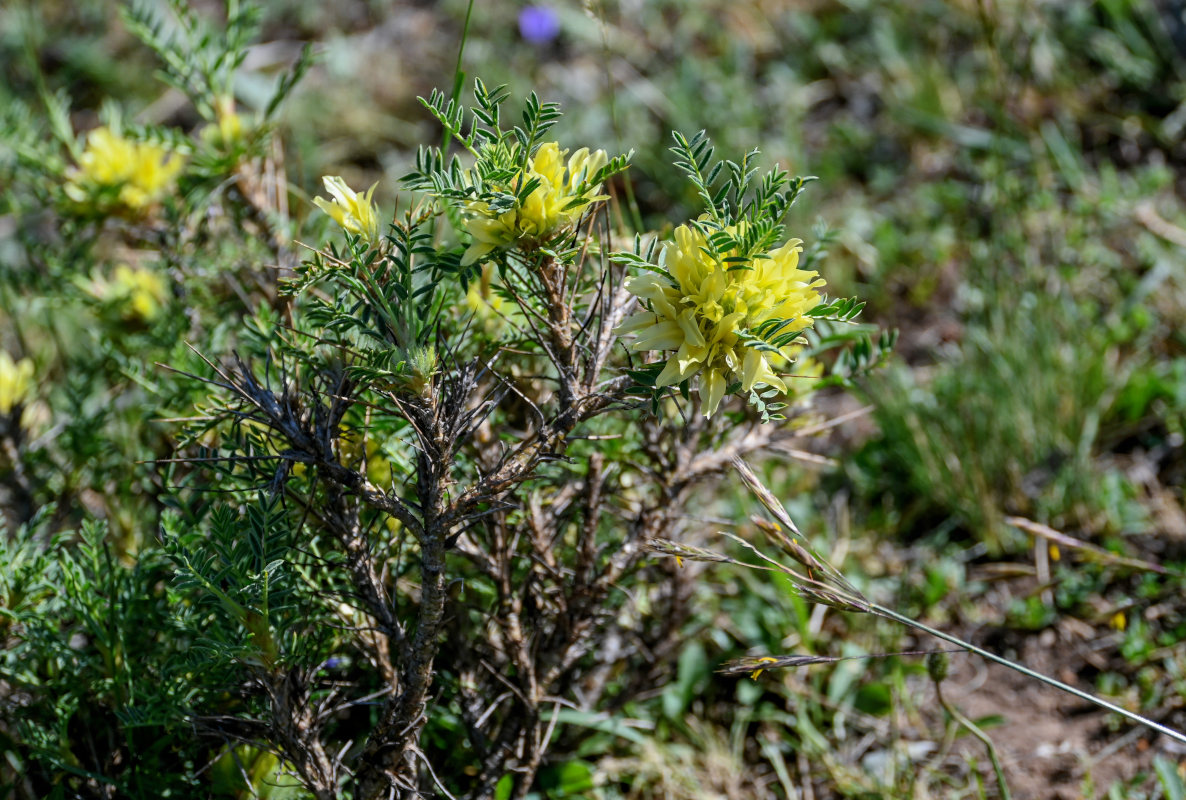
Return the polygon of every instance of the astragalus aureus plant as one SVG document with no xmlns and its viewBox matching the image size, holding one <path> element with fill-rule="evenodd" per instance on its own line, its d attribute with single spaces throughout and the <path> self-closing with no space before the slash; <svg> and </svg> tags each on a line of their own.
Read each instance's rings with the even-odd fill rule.
<svg viewBox="0 0 1186 800">
<path fill-rule="evenodd" d="M 424 148 L 402 186 L 417 198 L 397 216 L 336 178 L 325 179 L 333 200 L 317 204 L 337 221 L 345 238 L 318 248 L 285 288 L 292 302 L 282 315 L 259 314 L 231 363 L 210 362 L 211 401 L 192 425 L 192 455 L 219 469 L 226 488 L 245 492 L 217 524 L 173 522 L 192 606 L 221 620 L 212 652 L 240 681 L 228 704 L 194 710 L 201 729 L 269 751 L 317 797 L 519 796 L 591 768 L 572 756 L 572 743 L 595 713 L 650 690 L 681 640 L 691 580 L 677 569 L 662 581 L 642 577 L 666 566 L 647 560 L 644 541 L 679 537 L 690 494 L 739 456 L 797 437 L 784 414 L 796 365 L 836 345 L 801 336 L 822 316 L 844 324 L 859 310 L 855 301 L 826 302 L 814 270 L 799 265 L 800 243 L 785 239 L 781 220 L 805 183 L 779 171 L 755 181 L 754 156 L 715 165 L 703 135 L 689 143 L 696 185 L 710 203 L 706 216 L 679 228 L 672 244 L 640 232 L 632 252 L 618 253 L 609 204 L 629 158 L 552 139 L 559 110 L 532 97 L 515 127 L 501 122 L 506 92 L 477 84 L 472 111 L 438 94 L 424 102 L 459 146 L 458 156 Z M 239 565 L 230 531 L 248 507 L 270 554 Z M 694 381 L 700 381 L 702 414 L 688 414 Z M 750 396 L 724 414 L 726 394 Z M 551 763 L 550 748 L 569 754 Z"/>
<path fill-rule="evenodd" d="M 508 185 L 490 184 L 490 190 L 516 198 L 509 208 L 497 199 L 472 201 L 466 205 L 466 231 L 474 240 L 463 256 L 463 264 L 472 264 L 496 249 L 512 245 L 544 241 L 550 236 L 577 223 L 585 214 L 589 203 L 609 198 L 595 193 L 600 184 L 590 183 L 607 165 L 607 155 L 602 149 L 591 154 L 583 147 L 566 161 L 567 150 L 561 150 L 557 142 L 545 142 L 538 147 L 523 169 L 518 169 Z"/>
<path fill-rule="evenodd" d="M 690 141 L 676 132 L 676 166 L 686 173 L 708 208 L 703 216 L 674 230 L 674 240 L 661 245 L 656 259 L 654 242 L 646 253 L 620 254 L 617 260 L 644 270 L 626 281 L 625 288 L 640 299 L 644 307 L 617 327 L 618 334 L 633 334 L 632 351 L 675 351 L 646 371 L 653 387 L 688 386 L 693 377 L 698 379 L 702 414 L 712 416 L 726 393 L 745 392 L 766 420 L 782 418 L 776 412 L 786 404 L 774 399 L 787 396 L 791 367 L 808 342 L 800 334 L 812 327 L 816 316 L 851 321 L 862 308 L 854 299 L 828 304 L 818 291 L 826 282 L 814 271 L 800 267 L 803 240 L 786 238 L 783 220 L 810 178 L 790 178 L 784 170 L 774 170 L 756 181 L 755 150 L 738 163 L 713 161 L 713 149 L 702 132 Z M 723 172 L 728 178 L 716 186 Z M 809 366 L 807 374 L 819 375 Z"/>
<path fill-rule="evenodd" d="M 664 388 L 699 375 L 702 408 L 706 417 L 715 411 L 730 384 L 739 382 L 741 390 L 748 393 L 756 386 L 772 387 L 785 394 L 788 388 L 773 368 L 790 361 L 789 347 L 781 348 L 746 335 L 750 329 L 765 329 L 792 336 L 812 325 L 810 313 L 821 300 L 816 288 L 824 283 L 813 272 L 797 269 L 802 242 L 795 239 L 767 253 L 745 255 L 737 243 L 747 227 L 743 224 L 726 228 L 723 233 L 731 238 L 724 252 L 714 251 L 704 233 L 692 226 L 682 226 L 675 231 L 675 242 L 666 244 L 658 262 L 669 274 L 646 273 L 627 280 L 626 289 L 646 302 L 650 310 L 638 312 L 618 327 L 618 332 L 636 334 L 632 350 L 675 351 L 656 378 L 655 385 Z"/>
<path fill-rule="evenodd" d="M 69 171 L 70 181 L 64 189 L 68 197 L 81 205 L 90 204 L 105 211 L 141 214 L 157 202 L 172 186 L 184 167 L 184 159 L 160 144 L 128 138 L 118 131 L 104 125 L 90 132 L 85 149 L 78 158 L 78 166 Z"/>
</svg>

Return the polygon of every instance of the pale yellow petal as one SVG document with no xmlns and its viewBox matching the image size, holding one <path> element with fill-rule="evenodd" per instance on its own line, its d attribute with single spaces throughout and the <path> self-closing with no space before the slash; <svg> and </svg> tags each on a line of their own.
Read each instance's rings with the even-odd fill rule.
<svg viewBox="0 0 1186 800">
<path fill-rule="evenodd" d="M 652 312 L 643 311 L 632 315 L 622 322 L 614 329 L 614 333 L 619 336 L 628 334 L 640 329 L 656 324 L 660 319 Z"/>
<path fill-rule="evenodd" d="M 342 208 L 320 197 L 315 197 L 314 202 L 317 207 L 327 214 L 340 226 L 345 227 L 345 214 Z"/>
<path fill-rule="evenodd" d="M 703 348 L 691 348 L 685 343 L 679 347 L 678 351 L 670 358 L 664 370 L 656 380 L 656 386 L 667 386 L 682 382 L 696 374 L 702 365 Z"/>
<path fill-rule="evenodd" d="M 494 245 L 487 242 L 475 241 L 465 252 L 460 263 L 461 266 L 468 266 L 477 262 L 488 254 L 494 249 Z"/>
<path fill-rule="evenodd" d="M 636 351 L 645 350 L 673 350 L 679 347 L 684 341 L 682 328 L 676 323 L 671 321 L 664 321 L 637 332 L 638 338 L 630 348 Z"/>
<path fill-rule="evenodd" d="M 677 318 L 677 312 L 667 295 L 671 289 L 670 284 L 660 276 L 651 272 L 647 273 L 629 278 L 626 282 L 626 289 L 640 298 L 650 301 L 658 313 L 669 319 Z"/>
<path fill-rule="evenodd" d="M 716 410 L 725 392 L 726 386 L 726 380 L 719 370 L 705 370 L 701 376 L 700 392 L 702 412 L 705 417 L 710 417 Z"/>
<path fill-rule="evenodd" d="M 753 348 L 747 348 L 743 359 L 742 380 L 742 389 L 748 393 L 756 384 L 762 384 L 778 389 L 784 393 L 787 389 L 782 380 L 774 373 L 770 367 L 765 354 Z"/>
<path fill-rule="evenodd" d="M 7 352 L 0 351 L 0 413 L 7 414 L 26 399 L 32 386 L 33 368 L 32 360 L 25 358 L 16 363 Z"/>
<path fill-rule="evenodd" d="M 696 321 L 695 313 L 695 309 L 688 309 L 680 314 L 677 320 L 685 336 L 686 341 L 692 346 L 697 347 L 704 347 L 706 343 L 705 339 Z"/>
<path fill-rule="evenodd" d="M 668 361 L 664 368 L 656 378 L 655 383 L 656 387 L 666 387 L 683 381 L 681 366 L 676 356 L 673 355 Z"/>
</svg>

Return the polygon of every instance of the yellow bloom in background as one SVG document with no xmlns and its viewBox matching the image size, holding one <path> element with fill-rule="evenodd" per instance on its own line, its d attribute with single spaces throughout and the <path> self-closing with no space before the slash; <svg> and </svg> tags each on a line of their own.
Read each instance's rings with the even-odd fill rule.
<svg viewBox="0 0 1186 800">
<path fill-rule="evenodd" d="M 579 220 L 589 203 L 608 198 L 598 194 L 600 186 L 582 188 L 582 184 L 609 161 L 605 150 L 590 151 L 586 148 L 578 149 L 565 163 L 566 150 L 561 150 L 557 142 L 542 144 L 526 168 L 509 186 L 492 188 L 512 193 L 537 177 L 540 183 L 522 202 L 499 214 L 488 203 L 477 201 L 468 204 L 469 218 L 465 226 L 474 241 L 463 256 L 462 266 L 472 264 L 496 249 L 523 240 L 539 241 Z"/>
<path fill-rule="evenodd" d="M 715 412 L 730 382 L 737 381 L 746 392 L 760 383 L 787 393 L 788 385 L 772 369 L 795 355 L 789 346 L 778 355 L 746 345 L 737 334 L 773 319 L 793 320 L 779 333 L 794 333 L 811 327 L 813 320 L 805 314 L 822 300 L 817 289 L 825 283 L 816 272 L 798 269 L 802 241 L 795 239 L 763 256 L 739 264 L 728 260 L 738 253 L 724 253 L 720 262 L 707 252 L 707 239 L 698 229 L 683 225 L 675 231 L 675 241 L 666 243 L 659 260 L 673 280 L 652 272 L 630 278 L 625 287 L 648 304 L 650 309 L 634 314 L 617 329 L 618 334 L 633 333 L 638 337 L 631 347 L 636 351 L 650 350 L 675 351 L 656 380 L 657 387 L 670 386 L 699 375 L 702 410 L 706 417 Z M 745 231 L 738 226 L 725 229 L 736 237 Z"/>
<path fill-rule="evenodd" d="M 134 320 L 146 323 L 153 321 L 160 315 L 168 300 L 168 290 L 164 279 L 156 272 L 150 269 L 136 268 L 126 264 L 120 264 L 115 268 L 110 279 L 95 275 L 84 287 L 92 296 L 105 303 L 111 303 L 117 307 L 121 316 L 128 320 Z"/>
<path fill-rule="evenodd" d="M 379 221 L 377 208 L 371 199 L 377 184 L 373 184 L 365 194 L 356 192 L 349 187 L 340 176 L 324 176 L 323 181 L 325 188 L 333 197 L 332 203 L 320 197 L 314 199 L 315 204 L 323 211 L 329 215 L 346 231 L 360 235 L 368 245 L 374 246 L 379 240 Z"/>
<path fill-rule="evenodd" d="M 242 116 L 236 112 L 234 97 L 226 95 L 220 95 L 214 102 L 215 121 L 205 126 L 200 133 L 203 141 L 217 149 L 228 151 L 233 149 L 242 142 L 244 135 L 244 122 Z"/>
<path fill-rule="evenodd" d="M 367 479 L 377 486 L 386 488 L 391 485 L 398 468 L 393 465 L 385 446 L 386 442 L 381 442 L 371 435 L 364 437 L 356 430 L 343 430 L 340 439 L 340 452 L 342 463 L 356 470 L 365 472 Z M 304 474 L 304 464 L 295 464 L 294 473 L 297 466 L 302 467 L 300 474 Z"/>
<path fill-rule="evenodd" d="M 482 319 L 498 316 L 502 311 L 505 304 L 501 296 L 493 293 L 483 294 L 481 284 L 474 282 L 469 285 L 465 298 L 466 308 Z"/>
<path fill-rule="evenodd" d="M 28 397 L 32 387 L 33 365 L 31 359 L 25 358 L 15 362 L 7 352 L 0 350 L 0 414 L 8 414 L 18 405 L 24 402 Z"/>
<path fill-rule="evenodd" d="M 108 189 L 118 189 L 118 203 L 132 212 L 141 212 L 156 202 L 169 191 L 184 166 L 184 158 L 156 144 L 129 140 L 105 126 L 92 131 L 88 137 L 86 149 L 79 158 L 78 166 L 69 172 L 70 181 L 65 188 L 68 197 L 80 203 L 86 203 L 94 198 L 95 193 Z"/>
<path fill-rule="evenodd" d="M 126 299 L 127 309 L 134 316 L 147 322 L 158 317 L 168 300 L 166 283 L 157 272 L 147 269 L 135 269 L 128 265 L 122 264 L 116 267 L 113 277 L 113 282 L 118 292 Z"/>
<path fill-rule="evenodd" d="M 785 382 L 787 389 L 787 394 L 793 396 L 801 396 L 807 394 L 816 388 L 824 373 L 824 364 L 811 357 L 799 357 L 798 353 L 802 352 L 803 346 L 794 346 L 783 350 L 785 361 L 795 362 L 790 376 L 785 376 Z M 781 365 L 772 362 L 772 366 L 777 367 Z"/>
</svg>

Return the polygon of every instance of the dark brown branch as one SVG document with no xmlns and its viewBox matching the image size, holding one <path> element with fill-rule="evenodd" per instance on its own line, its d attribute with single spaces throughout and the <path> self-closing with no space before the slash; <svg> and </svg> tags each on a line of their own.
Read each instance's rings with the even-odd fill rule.
<svg viewBox="0 0 1186 800">
<path fill-rule="evenodd" d="M 576 403 L 522 443 L 500 463 L 496 469 L 457 497 L 446 514 L 449 519 L 455 519 L 470 513 L 477 505 L 499 499 L 534 474 L 535 468 L 547 458 L 556 454 L 568 435 L 579 423 L 597 415 L 618 399 L 621 392 L 630 385 L 631 379 L 626 375 L 612 380 L 603 392 L 584 396 Z"/>
</svg>

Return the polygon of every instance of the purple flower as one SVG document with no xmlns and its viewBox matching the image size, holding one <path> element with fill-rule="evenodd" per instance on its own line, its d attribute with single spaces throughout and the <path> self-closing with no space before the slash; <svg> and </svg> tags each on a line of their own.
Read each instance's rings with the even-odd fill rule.
<svg viewBox="0 0 1186 800">
<path fill-rule="evenodd" d="M 555 12 L 548 6 L 527 6 L 520 12 L 518 20 L 521 36 L 526 40 L 534 44 L 545 44 L 556 38 L 560 31 L 560 21 Z"/>
</svg>

